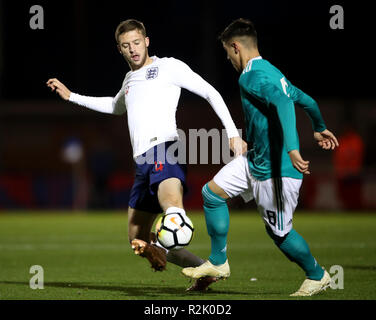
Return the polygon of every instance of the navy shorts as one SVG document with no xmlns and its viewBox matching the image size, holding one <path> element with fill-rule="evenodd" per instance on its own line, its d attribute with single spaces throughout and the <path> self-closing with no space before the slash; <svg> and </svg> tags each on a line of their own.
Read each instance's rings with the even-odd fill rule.
<svg viewBox="0 0 376 320">
<path fill-rule="evenodd" d="M 130 193 L 129 203 L 129 207 L 139 210 L 152 213 L 162 213 L 163 211 L 159 203 L 157 194 L 159 185 L 162 181 L 172 178 L 176 178 L 180 180 L 184 189 L 184 194 L 187 190 L 186 183 L 186 178 L 187 168 L 186 164 L 182 164 L 178 163 L 178 149 L 171 145 L 179 143 L 176 141 L 172 142 L 168 142 L 155 146 L 139 157 L 135 161 L 136 171 L 134 183 Z"/>
</svg>

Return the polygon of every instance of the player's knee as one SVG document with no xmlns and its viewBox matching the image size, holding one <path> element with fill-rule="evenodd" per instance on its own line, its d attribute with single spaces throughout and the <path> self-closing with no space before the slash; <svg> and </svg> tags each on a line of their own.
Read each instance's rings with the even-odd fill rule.
<svg viewBox="0 0 376 320">
<path fill-rule="evenodd" d="M 226 201 L 214 193 L 210 189 L 207 183 L 202 189 L 202 193 L 204 204 L 204 208 L 207 225 L 208 232 L 210 236 L 227 235 L 229 228 L 229 215 Z M 217 217 L 221 217 L 220 219 Z"/>
<path fill-rule="evenodd" d="M 293 261 L 291 257 L 293 255 L 295 259 L 303 260 L 304 259 L 309 258 L 311 254 L 308 246 L 302 237 L 293 229 L 288 233 L 283 236 L 279 236 L 273 233 L 272 229 L 269 227 L 265 227 L 268 234 L 273 240 L 278 247 L 286 254 L 289 259 Z"/>
<path fill-rule="evenodd" d="M 285 240 L 288 235 L 288 232 L 287 234 L 283 236 L 279 236 L 274 233 L 272 229 L 268 226 L 265 227 L 267 233 L 269 236 L 279 248 Z"/>
<path fill-rule="evenodd" d="M 178 192 L 170 191 L 164 191 L 158 193 L 158 198 L 161 208 L 165 211 L 170 207 L 182 207 L 183 205 L 183 201 L 182 194 Z"/>
<path fill-rule="evenodd" d="M 210 184 L 206 184 L 202 189 L 202 198 L 203 196 L 204 205 L 207 207 L 218 207 L 224 205 L 226 205 L 226 201 L 225 200 L 221 198 L 212 191 L 210 190 L 209 185 Z"/>
</svg>

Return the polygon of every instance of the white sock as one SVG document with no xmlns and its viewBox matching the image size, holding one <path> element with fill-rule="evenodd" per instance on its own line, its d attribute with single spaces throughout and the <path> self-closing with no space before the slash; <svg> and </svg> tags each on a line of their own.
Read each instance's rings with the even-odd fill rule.
<svg viewBox="0 0 376 320">
<path fill-rule="evenodd" d="M 166 214 L 175 213 L 179 213 L 183 215 L 184 218 L 186 215 L 186 213 L 184 209 L 176 207 L 170 207 L 166 210 Z"/>
</svg>

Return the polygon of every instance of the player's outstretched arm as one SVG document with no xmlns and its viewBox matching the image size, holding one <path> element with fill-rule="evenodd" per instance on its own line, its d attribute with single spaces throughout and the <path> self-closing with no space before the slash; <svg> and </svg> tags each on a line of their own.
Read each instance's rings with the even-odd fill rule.
<svg viewBox="0 0 376 320">
<path fill-rule="evenodd" d="M 321 148 L 325 150 L 333 150 L 339 146 L 338 141 L 334 134 L 328 130 L 327 130 L 317 102 L 311 97 L 298 88 L 289 83 L 291 94 L 292 99 L 300 105 L 305 111 L 311 119 L 314 131 L 314 138 L 318 143 Z"/>
<path fill-rule="evenodd" d="M 296 133 L 296 119 L 294 105 L 293 101 L 286 95 L 269 83 L 265 82 L 260 84 L 260 92 L 262 97 L 268 102 L 269 108 L 276 110 L 282 129 L 284 142 L 286 148 L 293 166 L 297 170 L 302 173 L 308 175 L 310 174 L 309 165 L 310 162 L 303 159 L 298 149 L 299 145 L 298 139 Z"/>
<path fill-rule="evenodd" d="M 320 132 L 314 132 L 314 138 L 317 142 L 320 147 L 325 150 L 333 150 L 337 147 L 339 146 L 338 140 L 337 139 L 333 133 L 326 129 L 324 131 Z"/>
<path fill-rule="evenodd" d="M 227 107 L 222 97 L 217 90 L 206 81 L 199 75 L 191 70 L 189 66 L 179 60 L 172 60 L 171 75 L 174 84 L 191 92 L 207 100 L 219 118 L 226 129 L 229 140 L 230 148 L 234 153 L 236 157 L 243 154 L 247 151 L 247 143 L 240 138 L 238 131 Z"/>
<path fill-rule="evenodd" d="M 303 109 L 309 117 L 311 121 L 314 132 L 323 132 L 326 128 L 326 126 L 321 113 L 318 105 L 316 101 L 310 96 L 298 88 L 291 84 L 291 82 L 288 82 L 290 87 L 291 97 L 295 103 L 299 106 L 303 108 Z"/>
<path fill-rule="evenodd" d="M 124 101 L 124 94 L 122 90 L 119 92 L 115 98 L 111 97 L 90 97 L 77 94 L 72 92 L 62 83 L 58 79 L 54 78 L 47 81 L 47 86 L 53 91 L 59 94 L 61 98 L 67 101 L 74 103 L 92 110 L 104 113 L 120 115 L 125 113 L 126 109 Z"/>
</svg>

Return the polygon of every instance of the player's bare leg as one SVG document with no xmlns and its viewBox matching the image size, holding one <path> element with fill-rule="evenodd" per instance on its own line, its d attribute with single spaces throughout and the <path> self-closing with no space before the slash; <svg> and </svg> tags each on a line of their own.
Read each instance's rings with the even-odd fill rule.
<svg viewBox="0 0 376 320">
<path fill-rule="evenodd" d="M 160 205 L 165 213 L 169 208 L 174 207 L 180 208 L 180 209 L 184 210 L 183 203 L 183 186 L 180 180 L 176 178 L 171 178 L 163 181 L 159 184 L 158 191 L 158 198 Z"/>
<path fill-rule="evenodd" d="M 156 271 L 161 271 L 165 270 L 167 261 L 166 250 L 162 249 L 151 242 L 151 232 L 150 232 L 157 215 L 145 212 L 131 208 L 128 208 L 128 237 L 135 254 L 146 258 L 150 263 L 152 268 Z"/>
</svg>

